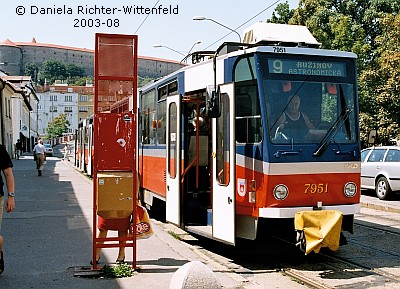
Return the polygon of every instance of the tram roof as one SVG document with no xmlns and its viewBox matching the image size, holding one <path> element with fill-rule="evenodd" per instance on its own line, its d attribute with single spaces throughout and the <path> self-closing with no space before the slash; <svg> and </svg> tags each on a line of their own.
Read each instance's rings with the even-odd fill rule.
<svg viewBox="0 0 400 289">
<path fill-rule="evenodd" d="M 261 22 L 257 22 L 244 30 L 243 42 L 247 44 L 255 44 L 264 42 L 277 45 L 282 44 L 282 46 L 299 46 L 300 43 L 303 46 L 314 47 L 316 48 L 321 46 L 321 43 L 318 42 L 311 33 L 306 26 L 294 25 L 271 23 Z"/>
</svg>

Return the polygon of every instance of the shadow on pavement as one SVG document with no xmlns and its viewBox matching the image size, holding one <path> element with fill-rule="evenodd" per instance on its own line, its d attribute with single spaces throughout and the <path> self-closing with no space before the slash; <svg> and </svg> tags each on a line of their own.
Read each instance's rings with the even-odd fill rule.
<svg viewBox="0 0 400 289">
<path fill-rule="evenodd" d="M 56 157 L 48 157 L 42 177 L 38 177 L 32 155 L 24 155 L 18 160 L 13 160 L 16 186 L 16 210 L 10 214 L 5 213 L 3 218 L 2 233 L 4 240 L 5 271 L 0 277 L 0 288 L 5 289 L 36 288 L 40 289 L 53 288 L 83 289 L 98 288 L 120 288 L 116 279 L 91 279 L 74 277 L 71 268 L 78 266 L 90 266 L 92 242 L 92 231 L 87 216 L 91 216 L 92 200 L 92 185 L 80 175 L 71 167 Z"/>
</svg>

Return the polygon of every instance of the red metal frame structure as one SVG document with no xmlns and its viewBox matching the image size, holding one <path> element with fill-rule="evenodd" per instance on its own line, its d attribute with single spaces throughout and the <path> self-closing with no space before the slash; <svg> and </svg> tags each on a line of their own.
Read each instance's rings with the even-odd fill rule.
<svg viewBox="0 0 400 289">
<path fill-rule="evenodd" d="M 97 238 L 97 216 L 100 215 L 99 206 L 112 204 L 113 208 L 102 213 L 111 218 L 119 217 L 122 212 L 120 206 L 120 199 L 125 199 L 125 206 L 132 206 L 127 208 L 136 223 L 136 205 L 137 199 L 136 190 L 137 186 L 136 149 L 137 130 L 136 132 L 137 112 L 137 47 L 138 39 L 137 35 L 106 34 L 97 33 L 95 39 L 95 74 L 94 128 L 93 177 L 93 243 L 92 260 L 96 260 L 96 249 L 100 248 L 121 247 L 133 247 L 133 258 L 132 267 L 136 269 L 136 234 L 126 238 L 118 237 Z M 132 187 L 131 197 L 121 198 L 122 193 L 109 190 L 105 197 L 113 200 L 104 202 L 104 186 L 100 188 L 108 179 L 102 176 L 116 176 L 132 175 L 129 179 L 125 179 Z M 97 265 L 94 261 L 92 269 L 97 269 Z M 118 180 L 113 185 L 117 188 Z M 119 241 L 125 241 L 125 244 L 120 244 Z"/>
</svg>

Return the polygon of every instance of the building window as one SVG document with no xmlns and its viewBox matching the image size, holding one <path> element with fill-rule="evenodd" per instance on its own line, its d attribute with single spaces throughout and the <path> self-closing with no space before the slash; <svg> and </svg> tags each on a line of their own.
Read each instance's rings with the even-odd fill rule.
<svg viewBox="0 0 400 289">
<path fill-rule="evenodd" d="M 80 97 L 80 101 L 83 102 L 87 102 L 88 100 L 88 96 L 86 95 L 81 95 Z"/>
<path fill-rule="evenodd" d="M 57 95 L 50 95 L 50 101 L 57 101 Z"/>
<path fill-rule="evenodd" d="M 65 102 L 72 102 L 72 96 L 70 95 L 65 95 Z"/>
<path fill-rule="evenodd" d="M 88 112 L 88 107 L 86 106 L 79 106 L 79 111 L 82 112 Z"/>
<path fill-rule="evenodd" d="M 72 110 L 73 112 L 72 107 L 65 107 L 64 112 L 72 112 Z"/>
<path fill-rule="evenodd" d="M 8 115 L 11 119 L 12 112 L 11 114 L 11 101 L 9 98 L 8 103 Z"/>
<path fill-rule="evenodd" d="M 50 106 L 50 112 L 57 112 L 57 106 Z"/>
</svg>

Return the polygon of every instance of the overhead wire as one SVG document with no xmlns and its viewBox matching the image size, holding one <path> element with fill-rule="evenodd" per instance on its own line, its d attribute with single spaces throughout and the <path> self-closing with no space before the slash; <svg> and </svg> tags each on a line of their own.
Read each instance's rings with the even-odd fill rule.
<svg viewBox="0 0 400 289">
<path fill-rule="evenodd" d="M 146 21 L 148 18 L 150 14 L 149 12 L 144 19 L 134 33 L 135 35 L 138 31 Z M 157 1 L 152 8 L 156 8 L 155 7 L 160 1 L 161 0 L 157 0 Z"/>
</svg>

